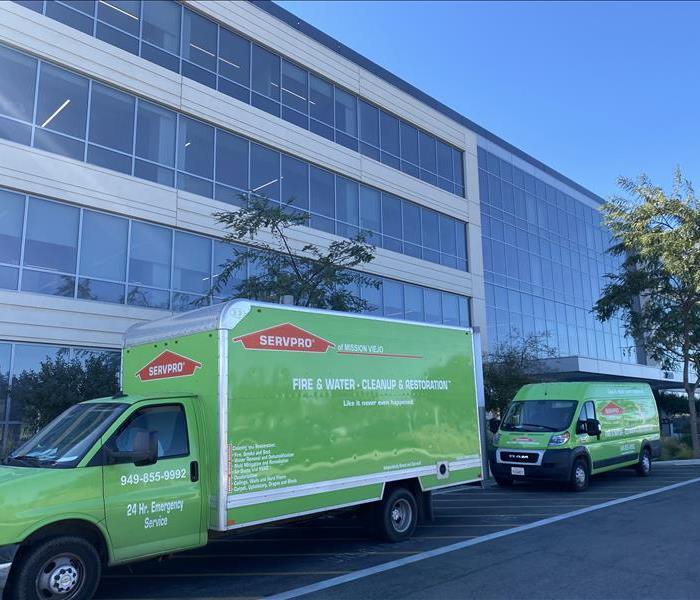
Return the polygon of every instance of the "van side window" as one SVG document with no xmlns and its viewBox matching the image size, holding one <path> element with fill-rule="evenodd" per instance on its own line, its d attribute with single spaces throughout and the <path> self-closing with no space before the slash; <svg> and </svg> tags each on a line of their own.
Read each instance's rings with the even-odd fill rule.
<svg viewBox="0 0 700 600">
<path fill-rule="evenodd" d="M 117 452 L 129 452 L 135 450 L 135 443 L 139 436 L 147 436 L 155 430 L 158 434 L 158 459 L 188 456 L 189 448 L 185 413 L 182 405 L 163 405 L 143 408 L 132 414 L 126 424 L 110 438 L 104 447 Z"/>
</svg>

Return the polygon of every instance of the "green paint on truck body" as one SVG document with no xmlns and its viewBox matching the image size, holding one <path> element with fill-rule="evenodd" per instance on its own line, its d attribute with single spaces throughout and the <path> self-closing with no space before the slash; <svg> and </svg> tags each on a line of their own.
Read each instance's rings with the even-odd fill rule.
<svg viewBox="0 0 700 600">
<path fill-rule="evenodd" d="M 81 404 L 113 417 L 71 468 L 48 468 L 38 465 L 0 466 L 0 511 L 0 545 L 20 543 L 43 526 L 73 518 L 96 527 L 104 538 L 110 563 L 120 563 L 206 544 L 209 530 L 221 531 L 379 500 L 388 482 L 411 480 L 418 489 L 428 490 L 482 479 L 473 331 L 466 329 L 413 323 L 236 300 L 133 328 L 127 335 L 122 360 L 122 383 L 125 396 L 94 400 Z M 142 445 L 157 449 L 158 461 L 147 465 L 121 458 L 123 450 Z"/>
</svg>

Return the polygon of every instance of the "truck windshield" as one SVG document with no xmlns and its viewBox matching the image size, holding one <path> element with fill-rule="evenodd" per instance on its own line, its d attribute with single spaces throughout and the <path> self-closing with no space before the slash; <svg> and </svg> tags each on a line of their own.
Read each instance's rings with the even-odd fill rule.
<svg viewBox="0 0 700 600">
<path fill-rule="evenodd" d="M 547 431 L 558 432 L 568 428 L 572 420 L 577 405 L 577 401 L 549 400 L 531 400 L 529 401 L 516 401 L 511 404 L 501 426 L 501 430 L 512 431 L 526 431 L 530 432 Z"/>
<path fill-rule="evenodd" d="M 5 464 L 14 466 L 52 468 L 68 468 L 76 466 L 96 441 L 125 409 L 128 405 L 120 403 L 88 403 L 74 405 L 55 419 L 5 459 Z"/>
</svg>

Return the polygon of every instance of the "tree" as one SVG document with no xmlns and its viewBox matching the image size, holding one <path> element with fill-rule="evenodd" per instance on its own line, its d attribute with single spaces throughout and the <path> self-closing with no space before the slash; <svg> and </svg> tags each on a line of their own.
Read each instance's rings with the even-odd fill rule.
<svg viewBox="0 0 700 600">
<path fill-rule="evenodd" d="M 502 415 L 508 404 L 523 385 L 546 380 L 546 368 L 541 360 L 556 357 L 556 351 L 547 344 L 547 333 L 534 333 L 522 336 L 517 330 L 513 330 L 507 340 L 498 344 L 494 349 L 485 355 L 483 363 L 485 403 L 486 410 Z"/>
<path fill-rule="evenodd" d="M 46 358 L 37 371 L 24 371 L 14 379 L 10 390 L 11 402 L 21 407 L 21 413 L 25 434 L 32 435 L 73 404 L 86 400 L 103 396 L 111 395 L 116 391 L 118 383 L 119 355 L 111 352 L 76 354 L 71 358 L 61 351 L 55 358 Z"/>
<path fill-rule="evenodd" d="M 263 198 L 253 197 L 245 208 L 215 213 L 215 218 L 228 231 L 225 240 L 231 243 L 242 242 L 255 244 L 237 252 L 221 266 L 222 269 L 205 300 L 215 296 L 255 298 L 274 302 L 285 296 L 292 296 L 295 305 L 343 311 L 360 312 L 369 308 L 368 302 L 359 296 L 359 286 L 379 287 L 378 279 L 352 269 L 371 262 L 375 256 L 373 246 L 367 242 L 367 234 L 361 232 L 350 239 L 332 241 L 325 250 L 315 244 L 309 243 L 296 250 L 289 236 L 294 227 L 308 224 L 309 215 L 294 208 L 292 199 L 282 206 Z M 245 266 L 249 264 L 249 274 L 245 275 Z"/>
<path fill-rule="evenodd" d="M 617 183 L 630 196 L 613 198 L 603 206 L 604 220 L 612 235 L 613 243 L 608 252 L 623 259 L 620 272 L 606 275 L 608 282 L 593 309 L 602 322 L 619 314 L 628 334 L 636 339 L 650 357 L 664 368 L 674 370 L 680 366 L 683 373 L 683 387 L 687 396 L 693 453 L 700 458 L 700 446 L 695 398 L 700 370 L 700 205 L 691 184 L 676 170 L 671 193 L 667 194 L 643 175 L 636 179 L 620 178 Z"/>
</svg>

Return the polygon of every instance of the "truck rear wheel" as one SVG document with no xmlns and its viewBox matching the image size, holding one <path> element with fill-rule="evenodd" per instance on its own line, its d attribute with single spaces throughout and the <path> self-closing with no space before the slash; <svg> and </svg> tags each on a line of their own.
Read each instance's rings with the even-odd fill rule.
<svg viewBox="0 0 700 600">
<path fill-rule="evenodd" d="M 418 515 L 418 509 L 415 497 L 408 489 L 401 487 L 394 489 L 381 501 L 374 506 L 371 517 L 371 526 L 373 534 L 381 539 L 391 542 L 397 542 L 409 539 L 414 532 L 417 525 Z"/>
<path fill-rule="evenodd" d="M 646 477 L 650 475 L 652 466 L 652 459 L 650 449 L 646 446 L 642 451 L 640 457 L 639 462 L 636 467 L 636 471 L 638 475 L 642 477 Z"/>
<path fill-rule="evenodd" d="M 21 556 L 18 570 L 13 574 L 9 597 L 13 600 L 41 599 L 52 600 L 88 600 L 93 597 L 99 583 L 102 565 L 98 552 L 91 543 L 80 537 L 65 536 L 45 540 L 27 549 Z"/>
</svg>

